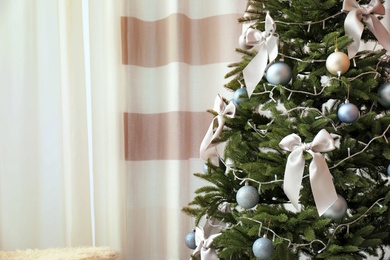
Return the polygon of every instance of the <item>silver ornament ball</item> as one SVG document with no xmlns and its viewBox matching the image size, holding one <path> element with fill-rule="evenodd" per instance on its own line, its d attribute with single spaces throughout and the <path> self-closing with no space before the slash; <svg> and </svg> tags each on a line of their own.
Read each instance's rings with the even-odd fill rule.
<svg viewBox="0 0 390 260">
<path fill-rule="evenodd" d="M 261 237 L 263 238 L 258 238 L 254 243 L 252 247 L 252 250 L 254 254 L 257 258 L 264 259 L 271 257 L 274 252 L 274 248 L 272 242 L 272 241 L 265 237 Z"/>
<path fill-rule="evenodd" d="M 193 250 L 196 249 L 195 234 L 195 232 L 193 231 L 189 232 L 185 237 L 185 243 L 188 248 Z"/>
<path fill-rule="evenodd" d="M 379 103 L 386 108 L 390 108 L 390 82 L 387 82 L 380 87 L 378 91 L 378 96 L 379 94 L 380 99 Z"/>
<path fill-rule="evenodd" d="M 338 110 L 338 116 L 341 121 L 345 123 L 351 123 L 353 122 L 359 117 L 360 113 L 359 109 L 353 104 L 351 103 L 345 103 L 340 106 Z"/>
<path fill-rule="evenodd" d="M 282 84 L 280 85 L 285 85 L 289 83 L 292 77 L 292 73 L 291 69 L 286 63 L 280 62 L 276 62 L 274 63 L 273 63 L 267 68 L 266 73 L 266 78 L 268 82 L 272 84 L 277 85 Z"/>
<path fill-rule="evenodd" d="M 259 195 L 257 189 L 251 186 L 242 186 L 238 191 L 236 195 L 236 199 L 238 204 L 243 208 L 248 209 L 255 207 L 259 201 Z"/>
<path fill-rule="evenodd" d="M 390 163 L 387 168 L 387 173 L 390 177 Z"/>
<path fill-rule="evenodd" d="M 345 215 L 347 211 L 347 203 L 345 199 L 340 195 L 338 195 L 338 198 L 332 206 L 326 210 L 326 211 L 323 215 L 324 217 L 334 219 L 332 220 L 337 220 L 345 216 Z"/>
<path fill-rule="evenodd" d="M 348 70 L 350 66 L 350 62 L 349 58 L 346 54 L 342 52 L 337 51 L 328 56 L 328 57 L 326 61 L 326 67 L 330 74 L 336 75 L 340 74 L 341 75 L 348 71 Z"/>
</svg>

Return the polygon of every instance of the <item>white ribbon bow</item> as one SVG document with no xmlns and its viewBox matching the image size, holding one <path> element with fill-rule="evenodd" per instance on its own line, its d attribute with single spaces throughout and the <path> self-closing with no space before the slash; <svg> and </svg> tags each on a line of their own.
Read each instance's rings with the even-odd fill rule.
<svg viewBox="0 0 390 260">
<path fill-rule="evenodd" d="M 277 58 L 278 52 L 278 37 L 276 33 L 275 35 L 276 26 L 274 22 L 268 11 L 265 20 L 265 31 L 263 32 L 249 27 L 246 31 L 246 44 L 250 46 L 254 46 L 258 51 L 257 55 L 250 61 L 243 71 L 243 74 L 246 87 L 247 87 L 248 94 L 250 97 L 255 88 L 262 78 L 268 64 L 268 60 L 271 62 Z"/>
<path fill-rule="evenodd" d="M 313 158 L 309 168 L 309 173 L 311 186 L 314 199 L 316 204 L 317 210 L 320 216 L 338 199 L 337 194 L 333 184 L 332 177 L 330 173 L 324 157 L 320 152 L 327 152 L 335 149 L 334 139 L 332 137 L 324 128 L 315 137 L 312 143 L 306 144 L 301 142 L 301 138 L 295 134 L 291 134 L 282 139 L 282 140 L 279 144 L 282 149 L 291 152 L 288 158 L 284 178 L 284 191 L 287 196 L 296 209 L 300 211 L 300 206 L 298 203 L 305 163 L 303 152 L 305 151 L 311 154 Z"/>
<path fill-rule="evenodd" d="M 222 234 L 220 233 L 211 235 L 207 238 L 205 238 L 205 233 L 202 227 L 196 227 L 195 236 L 195 241 L 197 246 L 193 253 L 194 256 L 199 256 L 200 254 L 200 259 L 203 260 L 219 260 L 219 258 L 216 253 L 215 250 L 212 245 L 214 238 Z"/>
<path fill-rule="evenodd" d="M 201 143 L 200 148 L 200 159 L 206 160 L 211 157 L 216 156 L 216 153 L 205 152 L 210 148 L 216 146 L 217 144 L 211 142 L 219 137 L 224 127 L 225 121 L 224 115 L 225 116 L 232 118 L 234 117 L 236 109 L 235 105 L 231 101 L 227 106 L 220 95 L 217 95 L 214 102 L 214 106 L 213 110 L 219 114 L 213 119 L 205 136 Z M 214 130 L 214 126 L 217 125 L 215 132 Z"/>
<path fill-rule="evenodd" d="M 344 27 L 346 34 L 350 36 L 354 40 L 348 47 L 348 54 L 349 58 L 353 58 L 359 50 L 361 38 L 364 28 L 364 24 L 360 21 L 362 20 L 365 22 L 370 30 L 375 36 L 380 44 L 388 51 L 390 51 L 390 34 L 383 25 L 380 21 L 374 14 L 385 15 L 385 8 L 382 3 L 378 0 L 373 0 L 367 5 L 360 5 L 354 0 L 344 0 L 343 5 L 343 11 L 349 12 L 344 23 Z"/>
</svg>

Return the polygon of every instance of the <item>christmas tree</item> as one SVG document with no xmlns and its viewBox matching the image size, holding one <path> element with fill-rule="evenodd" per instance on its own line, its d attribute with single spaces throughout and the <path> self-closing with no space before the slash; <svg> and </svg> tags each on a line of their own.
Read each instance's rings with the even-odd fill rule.
<svg viewBox="0 0 390 260">
<path fill-rule="evenodd" d="M 235 92 L 232 101 L 218 95 L 213 108 L 208 111 L 215 116 L 201 145 L 201 158 L 205 160 L 203 172 L 194 174 L 210 184 L 197 189 L 195 198 L 183 211 L 195 219 L 195 230 L 189 232 L 185 239 L 187 246 L 193 249 L 192 259 L 298 259 L 303 256 L 312 259 L 364 259 L 372 255 L 384 260 L 386 247 L 390 245 L 390 188 L 389 184 L 390 166 L 390 57 L 386 54 L 390 49 L 390 35 L 380 21 L 386 13 L 381 1 L 329 0 L 250 0 L 241 20 L 243 30 L 237 50 L 242 54 L 242 60 L 231 65 L 231 71 L 226 77 L 231 79 L 225 87 Z"/>
</svg>

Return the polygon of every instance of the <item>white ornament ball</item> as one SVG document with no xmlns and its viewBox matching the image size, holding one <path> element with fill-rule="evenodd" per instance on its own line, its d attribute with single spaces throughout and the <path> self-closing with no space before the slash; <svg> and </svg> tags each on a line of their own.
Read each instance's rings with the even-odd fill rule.
<svg viewBox="0 0 390 260">
<path fill-rule="evenodd" d="M 252 250 L 254 254 L 257 258 L 264 259 L 271 257 L 274 252 L 274 248 L 272 242 L 272 241 L 265 237 L 261 238 L 258 238 L 254 243 L 252 247 Z"/>
<path fill-rule="evenodd" d="M 345 215 L 347 211 L 347 203 L 345 199 L 340 195 L 338 195 L 338 198 L 332 206 L 326 210 L 326 211 L 323 215 L 324 217 L 334 219 L 332 220 L 337 220 L 345 216 Z"/>
<path fill-rule="evenodd" d="M 350 62 L 349 58 L 346 54 L 342 52 L 337 51 L 328 56 L 328 57 L 326 61 L 326 67 L 330 74 L 336 75 L 340 74 L 341 75 L 348 71 L 348 70 L 350 66 Z"/>
<path fill-rule="evenodd" d="M 266 71 L 266 75 L 265 75 L 268 82 L 272 84 L 277 85 L 282 84 L 280 85 L 285 85 L 289 83 L 292 77 L 292 73 L 291 69 L 286 63 L 280 62 L 277 62 L 273 63 L 268 67 Z"/>
<path fill-rule="evenodd" d="M 386 108 L 390 108 L 390 82 L 383 84 L 380 88 L 379 87 L 378 94 L 380 98 L 380 104 Z"/>
<path fill-rule="evenodd" d="M 353 122 L 359 117 L 360 113 L 359 109 L 354 104 L 350 103 L 345 103 L 341 105 L 338 110 L 338 116 L 340 120 L 341 121 L 345 123 L 351 123 Z"/>
<path fill-rule="evenodd" d="M 255 207 L 259 201 L 259 195 L 257 189 L 251 186 L 242 186 L 238 191 L 236 195 L 236 199 L 238 204 L 243 208 L 248 209 Z"/>
<path fill-rule="evenodd" d="M 196 249 L 195 235 L 195 231 L 192 231 L 188 233 L 185 237 L 185 244 L 186 244 L 188 248 L 193 250 Z"/>
</svg>

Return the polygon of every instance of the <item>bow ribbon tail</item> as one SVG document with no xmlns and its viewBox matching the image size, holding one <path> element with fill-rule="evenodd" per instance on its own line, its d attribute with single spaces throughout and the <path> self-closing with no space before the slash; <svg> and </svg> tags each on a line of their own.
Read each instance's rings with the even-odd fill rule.
<svg viewBox="0 0 390 260">
<path fill-rule="evenodd" d="M 378 42 L 382 47 L 388 51 L 390 51 L 390 34 L 384 26 L 376 16 L 370 14 L 369 19 L 366 20 L 367 25 L 370 30 L 375 36 L 377 38 Z"/>
<path fill-rule="evenodd" d="M 260 81 L 264 75 L 268 60 L 268 54 L 267 47 L 264 43 L 262 45 L 256 56 L 250 61 L 248 65 L 244 68 L 243 73 L 245 83 L 247 90 L 249 98 L 257 85 Z"/>
<path fill-rule="evenodd" d="M 204 160 L 206 160 L 209 158 L 217 156 L 216 152 L 212 152 L 208 149 L 216 146 L 216 144 L 211 142 L 219 136 L 222 131 L 224 123 L 224 119 L 220 116 L 216 116 L 212 121 L 201 143 L 200 148 L 200 158 Z M 214 126 L 218 121 L 218 126 L 214 133 Z"/>
<path fill-rule="evenodd" d="M 355 0 L 344 0 L 343 5 L 343 11 L 349 12 L 346 18 L 344 25 L 345 32 L 353 39 L 353 43 L 348 46 L 348 54 L 349 58 L 353 58 L 359 50 L 361 38 L 364 28 L 364 24 L 360 21 L 362 20 L 366 23 L 369 29 L 375 36 L 382 47 L 388 51 L 390 51 L 390 34 L 379 20 L 374 14 L 385 15 L 385 8 L 382 3 L 378 0 L 372 0 L 368 5 L 364 5 L 360 6 Z"/>
<path fill-rule="evenodd" d="M 268 36 L 266 39 L 266 44 L 268 53 L 269 63 L 273 62 L 277 57 L 278 55 L 278 42 L 279 38 L 277 34 L 275 34 L 276 29 L 276 25 L 273 19 L 270 15 L 268 11 L 265 20 L 265 30 L 268 34 Z"/>
<path fill-rule="evenodd" d="M 278 36 L 274 35 L 268 37 L 266 42 L 269 61 L 270 64 L 272 62 L 277 58 L 278 54 L 278 40 L 279 40 Z"/>
<path fill-rule="evenodd" d="M 352 9 L 348 14 L 345 20 L 344 24 L 344 28 L 347 35 L 353 39 L 353 41 L 348 47 L 348 56 L 350 59 L 354 57 L 359 50 L 361 38 L 364 29 L 364 25 L 360 22 L 361 18 L 361 14 L 360 14 L 358 9 Z"/>
<path fill-rule="evenodd" d="M 300 209 L 299 201 L 299 197 L 304 169 L 305 161 L 303 155 L 303 150 L 298 148 L 292 151 L 289 156 L 287 160 L 286 168 L 284 177 L 283 188 L 286 195 L 290 200 L 293 206 L 299 211 Z"/>
<path fill-rule="evenodd" d="M 214 104 L 214 111 L 218 111 L 218 116 L 214 117 L 201 143 L 200 148 L 200 158 L 206 161 L 209 157 L 214 159 L 218 157 L 217 151 L 211 151 L 208 149 L 218 145 L 212 142 L 219 137 L 223 130 L 225 123 L 224 116 L 230 117 L 234 117 L 235 113 L 235 105 L 232 103 L 230 103 L 226 106 L 221 96 L 217 94 Z M 218 161 L 214 162 L 217 166 Z M 218 127 L 214 130 L 215 125 Z"/>
<path fill-rule="evenodd" d="M 215 99 L 214 102 L 213 110 L 218 112 L 219 115 L 213 118 L 213 119 L 201 143 L 200 148 L 200 158 L 204 160 L 207 160 L 208 158 L 217 157 L 216 152 L 214 152 L 206 151 L 210 148 L 216 146 L 216 144 L 212 144 L 212 141 L 219 136 L 220 132 L 222 132 L 223 124 L 224 126 L 224 121 L 223 117 L 218 116 L 225 110 L 225 104 L 221 96 L 218 94 Z M 218 127 L 214 133 L 214 126 L 218 123 Z"/>
<path fill-rule="evenodd" d="M 195 234 L 195 242 L 196 246 L 197 246 L 193 252 L 194 257 L 195 256 L 199 255 L 203 247 L 203 244 L 205 240 L 205 236 L 203 228 L 199 227 L 196 227 Z"/>
<path fill-rule="evenodd" d="M 338 199 L 337 193 L 333 183 L 332 177 L 326 163 L 325 158 L 321 153 L 310 152 L 313 157 L 312 161 L 309 168 L 310 176 L 310 180 L 312 192 L 316 205 L 318 213 L 320 216 L 324 214 L 329 207 Z"/>
</svg>

